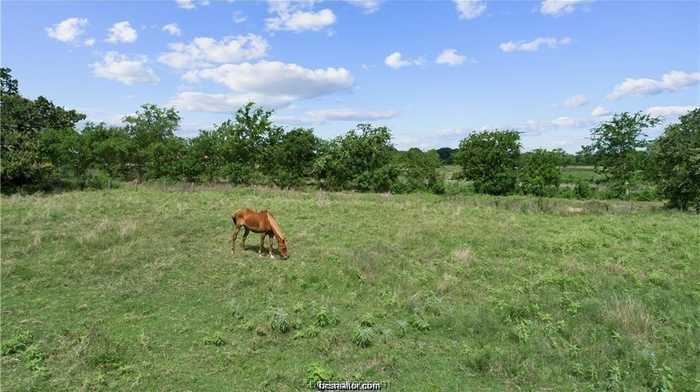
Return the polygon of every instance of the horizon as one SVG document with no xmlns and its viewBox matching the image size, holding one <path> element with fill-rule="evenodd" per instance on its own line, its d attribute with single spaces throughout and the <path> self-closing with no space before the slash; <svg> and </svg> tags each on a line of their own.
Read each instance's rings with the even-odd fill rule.
<svg viewBox="0 0 700 392">
<path fill-rule="evenodd" d="M 248 99 L 275 110 L 275 122 L 288 128 L 307 127 L 324 139 L 335 137 L 363 122 L 390 128 L 397 149 L 454 147 L 473 130 L 505 128 L 521 131 L 524 150 L 561 148 L 572 154 L 586 144 L 591 128 L 614 113 L 639 111 L 664 117 L 665 122 L 648 134 L 653 139 L 664 126 L 700 103 L 700 4 L 693 1 L 632 3 L 585 0 L 513 2 L 495 1 L 394 2 L 374 0 L 241 2 L 194 0 L 147 2 L 30 2 L 8 1 L 2 3 L 2 62 L 19 82 L 20 94 L 32 98 L 43 95 L 58 105 L 85 113 L 90 121 L 114 124 L 146 103 L 176 107 L 182 119 L 178 135 L 187 138 L 228 119 Z"/>
</svg>

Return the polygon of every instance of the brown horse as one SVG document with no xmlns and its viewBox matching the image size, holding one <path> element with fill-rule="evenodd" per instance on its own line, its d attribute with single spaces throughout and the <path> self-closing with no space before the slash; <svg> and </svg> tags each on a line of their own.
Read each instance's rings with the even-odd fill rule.
<svg viewBox="0 0 700 392">
<path fill-rule="evenodd" d="M 241 227 L 245 229 L 242 240 L 243 249 L 245 249 L 245 241 L 250 231 L 262 234 L 260 243 L 259 254 L 261 256 L 264 248 L 265 237 L 269 237 L 269 246 L 268 253 L 271 258 L 274 258 L 272 254 L 272 240 L 273 235 L 277 241 L 279 253 L 284 259 L 288 258 L 285 236 L 276 220 L 268 210 L 262 210 L 258 212 L 252 209 L 247 208 L 243 208 L 236 211 L 232 214 L 232 218 L 235 228 L 231 238 L 231 253 L 233 254 L 235 250 L 235 243 Z"/>
</svg>

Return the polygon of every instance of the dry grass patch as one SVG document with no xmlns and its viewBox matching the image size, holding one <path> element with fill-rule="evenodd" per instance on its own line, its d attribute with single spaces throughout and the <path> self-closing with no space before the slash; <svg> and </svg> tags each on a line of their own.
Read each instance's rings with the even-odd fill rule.
<svg viewBox="0 0 700 392">
<path fill-rule="evenodd" d="M 462 248 L 458 249 L 453 252 L 453 258 L 457 261 L 462 263 L 466 266 L 467 266 L 471 265 L 474 259 L 474 255 L 470 248 Z"/>
<path fill-rule="evenodd" d="M 654 321 L 653 318 L 646 309 L 644 305 L 637 300 L 631 297 L 615 298 L 606 306 L 605 313 L 605 317 L 616 325 L 622 330 L 639 342 L 648 342 L 653 332 Z"/>
</svg>

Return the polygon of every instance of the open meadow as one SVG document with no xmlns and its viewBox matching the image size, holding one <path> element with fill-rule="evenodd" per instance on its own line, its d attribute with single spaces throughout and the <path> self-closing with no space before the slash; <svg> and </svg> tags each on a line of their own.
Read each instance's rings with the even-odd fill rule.
<svg viewBox="0 0 700 392">
<path fill-rule="evenodd" d="M 652 203 L 628 203 L 513 197 L 368 194 L 286 191 L 263 188 L 156 186 L 124 186 L 113 190 L 2 197 L 2 384 L 5 390 L 242 390 L 305 391 L 317 379 L 382 381 L 395 391 L 608 390 L 692 391 L 700 389 L 700 219 L 698 215 L 667 211 Z M 231 212 L 240 207 L 271 209 L 287 235 L 290 259 L 257 257 L 258 234 L 250 233 L 245 249 L 230 255 Z"/>
</svg>

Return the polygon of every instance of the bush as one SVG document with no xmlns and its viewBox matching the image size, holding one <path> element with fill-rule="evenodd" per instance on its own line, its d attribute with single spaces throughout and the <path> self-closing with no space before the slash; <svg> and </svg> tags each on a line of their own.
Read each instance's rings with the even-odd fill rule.
<svg viewBox="0 0 700 392">
<path fill-rule="evenodd" d="M 485 193 L 497 195 L 511 194 L 516 189 L 517 177 L 517 171 L 520 153 L 520 136 L 518 132 L 510 130 L 494 130 L 474 133 L 460 142 L 459 151 L 455 159 L 462 168 L 463 178 L 473 181 L 475 190 L 480 193 Z"/>
<path fill-rule="evenodd" d="M 560 159 L 559 154 L 555 152 L 542 149 L 537 149 L 523 155 L 522 166 L 520 172 L 520 185 L 521 189 L 524 194 L 530 194 L 542 197 L 545 196 L 554 196 L 557 192 L 561 180 Z"/>
<path fill-rule="evenodd" d="M 365 348 L 369 347 L 372 343 L 372 338 L 373 340 L 374 335 L 373 331 L 371 327 L 360 327 L 354 331 L 352 338 L 352 342 L 359 347 Z"/>
<path fill-rule="evenodd" d="M 663 134 L 654 142 L 651 149 L 652 169 L 652 176 L 661 194 L 668 200 L 669 206 L 683 210 L 694 207 L 700 213 L 700 109 L 695 109 L 680 118 L 680 122 L 667 126 Z"/>
<path fill-rule="evenodd" d="M 276 332 L 281 333 L 285 333 L 289 331 L 291 327 L 289 322 L 287 313 L 283 309 L 279 308 L 274 311 L 271 323 L 271 329 Z"/>
<path fill-rule="evenodd" d="M 368 124 L 359 124 L 356 129 L 351 130 L 344 135 L 336 138 L 331 141 L 320 145 L 321 152 L 319 157 L 314 163 L 314 173 L 324 187 L 331 189 L 354 189 L 366 191 L 384 192 L 390 190 L 399 173 L 398 167 L 392 162 L 394 147 L 390 144 L 391 134 L 387 127 L 373 127 Z"/>
</svg>

